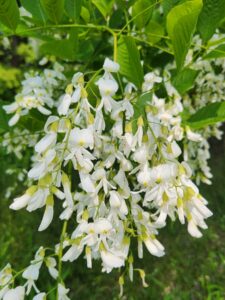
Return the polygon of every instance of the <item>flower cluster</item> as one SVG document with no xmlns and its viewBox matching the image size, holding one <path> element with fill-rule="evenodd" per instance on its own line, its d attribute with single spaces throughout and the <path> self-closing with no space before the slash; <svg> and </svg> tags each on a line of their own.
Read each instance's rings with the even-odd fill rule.
<svg viewBox="0 0 225 300">
<path fill-rule="evenodd" d="M 22 273 L 22 277 L 25 281 L 25 285 L 17 286 L 16 288 L 12 288 L 14 281 L 13 271 L 10 264 L 8 264 L 1 270 L 0 275 L 0 285 L 2 288 L 0 292 L 0 299 L 7 300 L 20 300 L 25 298 L 25 296 L 30 294 L 31 289 L 35 289 L 34 290 L 36 294 L 33 298 L 33 300 L 45 300 L 47 296 L 45 292 L 40 292 L 37 286 L 36 287 L 36 282 L 39 278 L 40 270 L 44 266 L 47 268 L 50 275 L 53 279 L 56 279 L 58 275 L 58 272 L 56 268 L 57 263 L 55 258 L 51 256 L 46 256 L 46 249 L 40 247 L 36 253 L 34 258 L 28 267 L 24 269 Z M 63 300 L 67 300 L 67 294 L 69 290 L 64 287 L 60 282 L 57 287 L 59 299 Z"/>
<path fill-rule="evenodd" d="M 62 72 L 64 68 L 56 62 L 53 69 L 45 69 L 43 74 L 41 75 L 37 73 L 29 73 L 25 74 L 25 80 L 22 81 L 22 89 L 20 93 L 16 95 L 15 100 L 12 104 L 7 105 L 3 106 L 3 107 L 8 114 L 14 114 L 12 118 L 10 119 L 9 124 L 11 126 L 15 125 L 19 120 L 22 115 L 26 115 L 30 110 L 35 108 L 41 113 L 45 115 L 51 115 L 51 109 L 54 105 L 53 95 L 54 90 L 61 82 L 65 80 L 65 77 Z"/>
<path fill-rule="evenodd" d="M 198 75 L 196 79 L 191 93 L 186 93 L 183 97 L 183 105 L 185 110 L 192 114 L 209 103 L 221 101 L 225 101 L 225 85 L 224 81 L 225 65 L 225 60 L 223 57 L 212 60 L 200 57 L 196 60 L 194 60 L 194 56 L 201 50 L 202 42 L 199 36 L 197 34 L 193 40 L 194 48 L 189 50 L 188 61 L 193 69 L 198 71 Z M 208 140 L 211 136 L 221 140 L 223 132 L 220 128 L 222 124 L 218 123 L 217 124 L 205 127 L 198 131 L 198 135 L 195 141 L 184 140 L 184 158 L 191 166 L 197 183 L 203 182 L 210 185 L 212 176 L 208 162 L 210 155 L 210 146 Z M 224 38 L 224 34 L 216 33 L 211 40 L 212 45 L 215 44 L 215 46 L 210 48 L 207 52 L 211 52 L 216 46 L 218 41 Z"/>
<path fill-rule="evenodd" d="M 197 187 L 191 178 L 192 172 L 187 162 L 182 161 L 182 150 L 178 144 L 186 133 L 189 140 L 195 141 L 199 136 L 190 129 L 182 127 L 180 114 L 183 108 L 180 96 L 168 81 L 164 82 L 170 102 L 160 98 L 152 90 L 164 80 L 156 73 L 145 74 L 141 95 L 132 83 L 127 83 L 123 93 L 116 80 L 114 74 L 118 72 L 119 65 L 107 58 L 103 64 L 104 73 L 96 82 L 98 89 L 97 99 L 88 95 L 88 89 L 82 73 L 76 73 L 57 107 L 58 114 L 52 115 L 47 119 L 44 129 L 45 134 L 35 146 L 34 163 L 27 176 L 34 182 L 21 197 L 15 198 L 10 208 L 16 210 L 26 208 L 29 212 L 39 209 L 45 209 L 38 231 L 42 231 L 49 227 L 54 217 L 54 206 L 62 206 L 60 217 L 64 222 L 62 235 L 53 255 L 57 255 L 60 261 L 75 261 L 81 254 L 85 256 L 88 268 L 92 268 L 93 260 L 100 259 L 103 272 L 110 272 L 115 268 L 125 267 L 132 282 L 133 278 L 133 257 L 130 244 L 136 244 L 139 259 L 143 257 L 143 245 L 153 256 L 162 257 L 166 252 L 158 237 L 159 229 L 167 225 L 168 219 L 175 220 L 177 217 L 182 224 L 186 223 L 189 234 L 198 238 L 202 236 L 201 229 L 208 228 L 204 220 L 213 214 L 207 207 L 207 201 L 201 196 Z M 62 280 L 60 270 L 56 271 L 54 258 L 46 259 L 41 248 L 29 267 L 23 273 L 23 278 L 27 280 L 24 286 L 17 288 L 22 300 L 26 292 L 27 296 L 33 287 L 37 294 L 34 299 L 44 299 L 45 293 L 40 294 L 35 282 L 38 278 L 40 268 L 44 260 L 52 277 Z M 66 295 L 68 291 L 61 282 L 58 286 L 58 293 L 65 293 L 60 299 L 69 299 Z M 67 232 L 67 223 L 71 219 L 76 220 L 76 225 L 72 233 Z M 6 300 L 8 293 L 15 294 L 15 289 L 7 288 L 2 298 Z M 145 285 L 143 270 L 137 269 L 139 273 Z M 3 280 L 7 287 L 11 284 L 10 274 L 8 281 Z M 124 284 L 121 276 L 120 285 Z"/>
<path fill-rule="evenodd" d="M 9 154 L 13 153 L 18 159 L 22 159 L 24 151 L 29 147 L 29 148 L 34 147 L 37 142 L 38 136 L 38 134 L 33 134 L 26 129 L 20 130 L 19 128 L 15 127 L 11 132 L 7 132 L 3 135 L 1 144 L 0 145 L 5 148 L 7 154 Z"/>
</svg>

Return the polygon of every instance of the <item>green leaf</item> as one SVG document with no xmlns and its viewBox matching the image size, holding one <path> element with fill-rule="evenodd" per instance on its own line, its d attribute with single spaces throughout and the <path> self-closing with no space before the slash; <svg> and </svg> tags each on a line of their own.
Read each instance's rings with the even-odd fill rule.
<svg viewBox="0 0 225 300">
<path fill-rule="evenodd" d="M 74 58 L 74 54 L 73 50 L 71 46 L 71 42 L 68 40 L 56 40 L 58 41 L 53 41 L 47 42 L 41 45 L 40 50 L 40 51 L 43 55 L 47 54 L 55 56 L 58 58 L 64 59 L 67 60 L 73 60 Z"/>
<path fill-rule="evenodd" d="M 198 29 L 203 40 L 207 41 L 211 38 L 219 24 L 222 19 L 225 18 L 225 0 L 203 0 L 203 7 L 202 11 L 199 16 L 198 25 Z"/>
<path fill-rule="evenodd" d="M 46 13 L 49 20 L 56 24 L 58 24 L 62 17 L 64 12 L 64 0 L 40 0 L 41 2 L 41 4 L 45 12 Z"/>
<path fill-rule="evenodd" d="M 163 0 L 162 3 L 163 11 L 165 16 L 168 14 L 170 10 L 180 2 L 180 0 Z"/>
<path fill-rule="evenodd" d="M 9 130 L 10 128 L 8 124 L 8 120 L 9 120 L 11 116 L 9 117 L 6 113 L 4 109 L 2 107 L 3 105 L 10 104 L 4 101 L 0 100 L 0 132 L 4 132 Z"/>
<path fill-rule="evenodd" d="M 162 26 L 158 23 L 154 21 L 150 21 L 145 28 L 145 32 L 147 36 L 147 40 L 152 44 L 154 44 L 158 43 L 161 39 L 161 38 L 164 34 L 164 30 L 163 26 Z"/>
<path fill-rule="evenodd" d="M 42 23 L 46 23 L 47 18 L 46 15 L 43 10 L 41 6 L 41 4 L 40 0 L 32 0 L 34 1 L 26 0 L 21 0 L 21 3 L 24 8 L 29 12 L 32 14 L 33 18 L 42 22 Z"/>
<path fill-rule="evenodd" d="M 92 2 L 97 8 L 103 16 L 105 19 L 111 14 L 114 2 L 113 0 L 92 0 Z"/>
<path fill-rule="evenodd" d="M 18 24 L 19 20 L 19 9 L 17 5 L 17 1 L 15 0 L 0 0 L 0 22 L 2 23 L 9 28 L 13 30 L 15 30 Z"/>
<path fill-rule="evenodd" d="M 58 40 L 50 41 L 45 43 L 41 45 L 40 50 L 41 54 L 49 54 L 68 61 L 73 61 L 75 60 L 78 46 L 77 31 L 74 29 L 70 35 L 70 39 Z"/>
<path fill-rule="evenodd" d="M 81 0 L 65 0 L 65 9 L 68 15 L 74 22 L 78 22 L 80 16 L 82 4 L 83 1 Z"/>
<path fill-rule="evenodd" d="M 132 82 L 140 89 L 143 81 L 143 69 L 141 64 L 139 52 L 135 43 L 134 39 L 130 36 L 124 36 L 119 39 L 118 44 L 118 62 L 120 65 L 120 73 L 125 76 L 128 80 Z"/>
<path fill-rule="evenodd" d="M 134 22 L 140 30 L 141 29 L 148 23 L 148 22 L 151 18 L 154 7 L 155 0 L 139 0 L 137 1 L 136 1 L 132 8 L 132 18 L 134 18 Z"/>
<path fill-rule="evenodd" d="M 172 83 L 173 85 L 181 95 L 182 95 L 193 87 L 196 79 L 199 73 L 199 71 L 188 68 L 185 68 L 180 72 L 172 79 Z"/>
<path fill-rule="evenodd" d="M 212 59 L 221 58 L 225 57 L 225 44 L 221 44 L 223 45 L 220 45 L 210 52 L 203 57 L 205 59 Z"/>
<path fill-rule="evenodd" d="M 79 41 L 79 47 L 77 53 L 77 59 L 83 61 L 85 61 L 87 63 L 88 60 L 90 60 L 93 54 L 95 49 L 93 45 L 93 41 L 90 37 L 90 39 L 86 39 L 81 41 Z"/>
<path fill-rule="evenodd" d="M 214 103 L 211 103 L 206 106 L 202 108 L 189 118 L 186 123 L 191 127 L 197 129 L 201 128 L 205 126 L 212 125 L 216 123 L 225 121 L 225 102 L 218 102 Z"/>
<path fill-rule="evenodd" d="M 187 1 L 175 7 L 171 10 L 167 16 L 167 30 L 170 38 L 171 38 L 173 46 L 177 67 L 180 71 L 184 63 L 188 50 L 190 46 L 192 37 L 196 27 L 198 16 L 201 10 L 202 6 L 202 0 L 194 0 L 190 1 Z"/>
<path fill-rule="evenodd" d="M 86 7 L 82 6 L 80 16 L 81 14 L 82 19 L 86 22 L 84 23 L 88 23 L 90 20 L 90 13 L 88 9 Z"/>
</svg>

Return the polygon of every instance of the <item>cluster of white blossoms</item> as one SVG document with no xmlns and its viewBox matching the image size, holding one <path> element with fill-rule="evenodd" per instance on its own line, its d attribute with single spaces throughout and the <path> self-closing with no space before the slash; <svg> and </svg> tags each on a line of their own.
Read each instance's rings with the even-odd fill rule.
<svg viewBox="0 0 225 300">
<path fill-rule="evenodd" d="M 198 35 L 193 38 L 193 48 L 190 49 L 185 63 L 194 70 L 199 71 L 190 93 L 185 93 L 182 97 L 180 109 L 191 115 L 209 103 L 221 101 L 225 100 L 225 84 L 224 80 L 225 66 L 225 58 L 219 58 L 212 61 L 201 56 L 195 60 L 195 55 L 201 50 L 202 42 Z M 220 128 L 221 124 L 219 123 L 196 130 L 193 132 L 189 126 L 185 126 L 180 119 L 176 128 L 181 135 L 180 139 L 183 145 L 183 150 L 182 157 L 190 166 L 192 170 L 192 177 L 198 185 L 201 181 L 207 184 L 211 184 L 212 173 L 208 164 L 210 157 L 210 149 L 209 138 L 214 137 L 221 140 L 223 132 Z M 171 70 L 175 68 L 175 63 L 166 66 L 163 72 L 163 77 L 158 77 L 157 82 L 164 81 L 169 97 L 171 98 L 170 92 L 167 87 L 170 86 Z M 215 43 L 215 46 L 210 48 L 209 52 L 215 48 L 218 40 L 224 38 L 224 34 L 215 34 L 211 40 L 211 44 Z M 170 117 L 174 116 L 174 113 L 169 111 L 168 114 Z M 171 100 L 168 104 L 163 104 L 164 108 L 169 105 L 171 105 Z"/>
<path fill-rule="evenodd" d="M 76 260 L 80 255 L 85 257 L 88 268 L 92 268 L 93 260 L 100 259 L 102 264 L 102 271 L 109 273 L 112 269 L 124 267 L 132 282 L 134 270 L 138 270 L 145 286 L 143 270 L 133 268 L 133 256 L 129 244 L 136 244 L 138 257 L 143 259 L 143 246 L 154 256 L 160 257 L 165 254 L 165 248 L 157 238 L 160 228 L 165 226 L 169 219 L 174 220 L 178 218 L 182 225 L 186 223 L 189 234 L 198 238 L 202 236 L 201 229 L 208 228 L 204 220 L 213 214 L 207 207 L 207 201 L 201 196 L 197 187 L 191 178 L 192 171 L 187 162 L 182 161 L 182 150 L 178 144 L 186 133 L 189 139 L 194 141 L 198 135 L 189 128 L 182 128 L 180 114 L 183 108 L 180 96 L 168 81 L 164 83 L 171 102 L 158 98 L 153 89 L 164 80 L 155 73 L 145 74 L 141 96 L 133 83 L 127 83 L 122 93 L 114 76 L 119 70 L 119 65 L 107 58 L 103 64 L 104 74 L 96 83 L 99 93 L 97 99 L 88 95 L 88 82 L 85 86 L 84 74 L 80 73 L 75 74 L 58 106 L 58 114 L 49 116 L 44 127 L 45 134 L 35 145 L 36 154 L 33 165 L 27 175 L 34 182 L 21 197 L 15 198 L 10 208 L 14 210 L 25 208 L 30 212 L 43 208 L 43 217 L 38 230 L 43 231 L 49 227 L 54 217 L 54 206 L 62 206 L 60 217 L 64 224 L 60 242 L 55 248 L 55 254 L 60 262 Z M 35 300 L 45 299 L 45 293 L 40 293 L 36 284 L 41 266 L 46 259 L 41 249 L 22 276 L 26 281 L 25 285 L 17 288 L 21 300 L 33 290 L 37 292 Z M 63 285 L 60 270 L 56 268 L 56 262 L 52 256 L 51 262 L 46 263 L 51 275 L 58 280 L 58 293 L 65 294 L 60 299 L 69 299 L 67 295 L 68 291 Z M 7 294 L 17 294 L 12 286 L 13 280 L 4 269 L 1 282 L 7 287 L 0 297 L 4 300 L 10 299 Z M 66 225 L 72 219 L 76 221 L 73 233 L 67 232 Z M 5 280 L 5 271 L 9 276 Z M 124 284 L 121 276 L 120 285 Z"/>
<path fill-rule="evenodd" d="M 65 81 L 65 77 L 63 73 L 64 68 L 57 63 L 55 63 L 53 69 L 45 69 L 42 75 L 37 73 L 38 72 L 25 73 L 25 80 L 22 81 L 22 89 L 20 93 L 15 96 L 15 102 L 8 105 L 3 106 L 7 114 L 14 114 L 12 118 L 9 121 L 9 125 L 12 126 L 16 124 L 19 120 L 21 116 L 28 114 L 31 109 L 37 109 L 41 113 L 45 115 L 51 115 L 51 109 L 55 104 L 53 99 L 54 95 L 54 91 L 56 87 L 60 85 L 62 81 Z"/>
<path fill-rule="evenodd" d="M 194 85 L 192 93 L 186 93 L 183 97 L 182 102 L 185 110 L 189 111 L 192 114 L 209 103 L 225 101 L 225 84 L 224 80 L 225 68 L 225 59 L 223 57 L 211 60 L 200 57 L 196 60 L 194 60 L 194 56 L 201 50 L 202 44 L 200 37 L 196 35 L 193 40 L 194 49 L 190 49 L 188 54 L 187 63 L 191 63 L 191 68 L 196 70 L 199 72 Z M 218 123 L 217 124 L 205 127 L 198 131 L 199 138 L 198 136 L 195 141 L 184 141 L 184 158 L 190 165 L 194 173 L 195 180 L 199 184 L 201 181 L 207 184 L 211 184 L 212 175 L 208 163 L 210 156 L 210 146 L 208 140 L 211 136 L 221 140 L 223 132 L 220 128 L 222 124 Z M 215 33 L 210 41 L 211 45 L 206 54 L 207 54 L 217 47 L 218 41 L 223 39 L 225 35 L 221 33 Z"/>
<path fill-rule="evenodd" d="M 18 179 L 13 182 L 13 184 L 8 187 L 5 192 L 5 198 L 9 199 L 13 193 L 17 190 L 18 186 L 17 180 L 25 185 L 29 184 L 29 180 L 27 177 L 26 161 L 27 165 L 30 158 L 30 153 L 28 152 L 28 148 L 32 149 L 35 145 L 40 135 L 39 133 L 32 133 L 26 129 L 22 129 L 15 127 L 10 130 L 11 131 L 4 133 L 0 141 L 0 146 L 3 152 L 7 155 L 16 155 L 12 158 L 20 160 L 20 164 L 12 165 L 6 169 L 5 173 L 8 175 L 12 175 Z"/>
<path fill-rule="evenodd" d="M 30 131 L 26 129 L 22 129 L 22 130 L 17 127 L 15 127 L 9 132 L 7 132 L 3 135 L 2 140 L 0 143 L 1 146 L 5 148 L 6 153 L 9 154 L 13 153 L 18 159 L 22 159 L 24 151 L 29 147 L 29 148 L 34 147 L 37 142 L 38 136 L 38 134 L 34 134 L 30 132 Z"/>
<path fill-rule="evenodd" d="M 36 294 L 33 298 L 33 300 L 46 300 L 47 294 L 44 292 L 40 292 L 36 285 L 36 281 L 38 280 L 40 273 L 41 268 L 46 267 L 50 275 L 54 279 L 56 279 L 58 275 L 58 271 L 56 268 L 57 263 L 55 258 L 51 256 L 46 256 L 46 249 L 40 247 L 36 253 L 34 258 L 28 267 L 24 269 L 22 273 L 22 277 L 25 281 L 24 285 L 18 286 L 14 288 L 11 288 L 15 278 L 13 271 L 10 264 L 7 264 L 0 272 L 0 285 L 2 288 L 0 291 L 0 299 L 7 300 L 23 300 L 26 296 L 30 294 L 30 293 L 33 288 Z M 68 291 L 60 282 L 57 286 L 58 295 L 58 299 L 63 300 L 70 300 L 67 296 Z"/>
</svg>

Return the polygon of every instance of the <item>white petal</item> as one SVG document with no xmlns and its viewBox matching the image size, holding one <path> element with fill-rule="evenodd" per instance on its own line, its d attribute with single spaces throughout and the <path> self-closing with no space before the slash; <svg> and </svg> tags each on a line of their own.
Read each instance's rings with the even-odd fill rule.
<svg viewBox="0 0 225 300">
<path fill-rule="evenodd" d="M 60 214 L 59 218 L 62 220 L 69 220 L 72 215 L 73 211 L 74 210 L 70 207 L 68 207 Z"/>
<path fill-rule="evenodd" d="M 40 178 L 40 177 L 44 175 L 45 171 L 45 163 L 43 162 L 39 162 L 41 163 L 37 163 L 28 173 L 28 177 L 36 180 Z"/>
<path fill-rule="evenodd" d="M 101 257 L 104 265 L 106 266 L 103 266 L 110 269 L 114 268 L 118 268 L 124 266 L 125 262 L 125 260 L 119 256 L 116 255 L 108 251 L 101 251 Z"/>
<path fill-rule="evenodd" d="M 72 96 L 72 103 L 76 103 L 80 100 L 81 94 L 81 90 L 79 86 L 74 92 Z"/>
<path fill-rule="evenodd" d="M 180 156 L 180 155 L 182 152 L 178 144 L 174 141 L 173 141 L 171 145 L 172 151 L 173 154 L 175 158 L 179 156 Z"/>
<path fill-rule="evenodd" d="M 51 111 L 42 106 L 38 106 L 37 108 L 42 114 L 46 115 L 50 115 L 51 113 Z"/>
<path fill-rule="evenodd" d="M 39 271 L 42 264 L 42 262 L 38 262 L 40 263 L 33 264 L 27 267 L 24 272 L 23 271 L 22 277 L 26 279 L 36 281 L 38 279 L 39 275 Z"/>
<path fill-rule="evenodd" d="M 121 201 L 120 197 L 116 191 L 110 191 L 110 196 L 109 200 L 110 204 L 111 207 L 118 208 L 121 206 Z"/>
<path fill-rule="evenodd" d="M 58 111 L 59 115 L 65 115 L 67 114 L 72 100 L 70 95 L 68 94 L 66 94 L 63 98 L 61 103 L 58 108 Z"/>
<path fill-rule="evenodd" d="M 106 58 L 103 65 L 103 69 L 107 72 L 118 72 L 120 67 L 119 64 L 113 61 L 108 58 Z"/>
<path fill-rule="evenodd" d="M 59 119 L 59 117 L 57 116 L 49 116 L 45 124 L 44 129 L 45 132 L 48 132 L 51 126 L 49 126 L 53 123 L 58 121 Z"/>
<path fill-rule="evenodd" d="M 21 286 L 17 287 L 14 289 L 10 289 L 12 290 L 7 291 L 3 298 L 3 300 L 23 300 L 25 296 L 25 288 Z"/>
<path fill-rule="evenodd" d="M 50 274 L 55 280 L 58 276 L 58 270 L 55 268 L 48 268 Z"/>
<path fill-rule="evenodd" d="M 193 220 L 190 220 L 188 223 L 188 231 L 191 236 L 198 238 L 202 237 L 202 234 L 199 230 L 196 224 L 195 224 Z"/>
<path fill-rule="evenodd" d="M 156 225 L 161 226 L 165 226 L 165 222 L 167 217 L 167 213 L 165 209 L 163 208 L 161 208 L 160 214 L 155 223 Z"/>
<path fill-rule="evenodd" d="M 52 192 L 58 199 L 62 200 L 65 199 L 65 194 L 59 189 L 55 187 L 52 188 Z"/>
<path fill-rule="evenodd" d="M 58 286 L 58 290 L 59 300 L 71 300 L 67 297 L 67 293 L 69 292 L 69 289 L 66 289 L 63 285 L 59 283 Z"/>
<path fill-rule="evenodd" d="M 155 256 L 160 257 L 164 255 L 165 254 L 164 251 L 164 247 L 156 240 L 149 238 L 144 240 L 145 245 L 150 253 Z"/>
<path fill-rule="evenodd" d="M 39 293 L 38 295 L 34 296 L 33 300 L 45 300 L 46 298 L 46 293 Z"/>
<path fill-rule="evenodd" d="M 184 224 L 185 222 L 184 211 L 182 206 L 178 207 L 177 211 L 179 220 L 180 220 L 181 224 Z"/>
<path fill-rule="evenodd" d="M 27 205 L 30 198 L 30 195 L 26 194 L 25 194 L 22 196 L 14 199 L 14 202 L 10 205 L 10 209 L 17 210 L 18 210 L 25 207 Z"/>
<path fill-rule="evenodd" d="M 8 121 L 9 126 L 13 126 L 19 121 L 20 115 L 21 114 L 17 113 L 9 120 L 9 123 Z"/>
<path fill-rule="evenodd" d="M 46 208 L 40 225 L 38 229 L 38 231 L 42 231 L 46 229 L 50 224 L 51 223 L 53 218 L 54 210 L 52 205 L 46 205 Z"/>
<path fill-rule="evenodd" d="M 55 144 L 57 135 L 55 135 L 57 134 L 52 132 L 48 134 L 41 139 L 35 146 L 35 151 L 39 153 L 41 153 L 45 151 L 51 146 Z"/>
<path fill-rule="evenodd" d="M 101 234 L 105 232 L 109 232 L 112 228 L 112 224 L 107 219 L 103 218 L 102 218 L 95 221 L 94 228 L 96 232 L 96 233 Z"/>
<path fill-rule="evenodd" d="M 202 200 L 196 199 L 197 200 L 193 203 L 195 204 L 197 208 L 204 217 L 205 218 L 211 217 L 214 214 L 200 201 Z"/>
<path fill-rule="evenodd" d="M 92 193 L 96 191 L 94 190 L 96 190 L 94 185 L 91 179 L 89 174 L 85 174 L 81 172 L 79 173 L 80 177 L 81 183 L 83 190 L 87 192 L 88 193 Z"/>
<path fill-rule="evenodd" d="M 6 112 L 8 114 L 14 113 L 18 108 L 19 107 L 17 103 L 18 102 L 14 102 L 11 104 L 2 106 L 2 107 Z"/>
<path fill-rule="evenodd" d="M 70 247 L 67 252 L 66 252 L 62 258 L 62 261 L 69 261 L 71 262 L 75 260 L 79 257 L 83 250 L 83 246 L 79 245 L 80 246 L 73 245 L 75 246 Z"/>
</svg>

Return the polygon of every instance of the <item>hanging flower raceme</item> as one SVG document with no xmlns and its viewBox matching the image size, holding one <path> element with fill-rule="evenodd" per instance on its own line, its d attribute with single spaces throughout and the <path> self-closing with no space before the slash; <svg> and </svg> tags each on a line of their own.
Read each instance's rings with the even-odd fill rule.
<svg viewBox="0 0 225 300">
<path fill-rule="evenodd" d="M 164 227 L 169 219 L 173 220 L 178 219 L 182 224 L 187 223 L 188 232 L 195 237 L 202 236 L 201 229 L 208 228 L 204 220 L 212 215 L 204 198 L 200 195 L 197 187 L 191 179 L 192 172 L 187 162 L 182 162 L 182 151 L 178 143 L 183 137 L 184 132 L 179 115 L 183 108 L 180 97 L 176 90 L 167 85 L 166 89 L 173 100 L 169 104 L 151 91 L 155 84 L 161 84 L 163 80 L 158 74 L 150 73 L 145 76 L 143 91 L 149 99 L 145 104 L 142 115 L 137 109 L 138 103 L 137 89 L 133 84 L 128 83 L 123 94 L 117 94 L 119 87 L 114 75 L 119 69 L 119 65 L 107 58 L 103 64 L 104 74 L 96 83 L 99 90 L 99 98 L 94 105 L 87 92 L 83 73 L 77 73 L 61 98 L 58 108 L 58 115 L 49 117 L 44 128 L 44 135 L 35 146 L 35 155 L 33 165 L 27 176 L 35 182 L 22 196 L 15 198 L 10 208 L 16 210 L 25 208 L 29 211 L 43 209 L 43 217 L 38 230 L 47 230 L 54 218 L 54 206 L 61 207 L 60 219 L 66 224 L 73 218 L 77 223 L 71 222 L 74 228 L 72 233 L 68 232 L 65 227 L 59 243 L 53 255 L 59 256 L 60 264 L 65 261 L 74 261 L 81 256 L 85 257 L 88 268 L 92 268 L 96 259 L 101 260 L 103 272 L 125 267 L 132 281 L 135 262 L 130 248 L 131 242 L 136 246 L 139 258 L 143 258 L 143 246 L 151 255 L 162 257 L 166 251 L 158 238 L 160 228 Z M 29 294 L 33 288 L 37 294 L 34 299 L 45 299 L 45 293 L 38 290 L 36 283 L 44 261 L 51 276 L 59 279 L 57 287 L 58 299 L 69 299 L 67 295 L 69 291 L 61 281 L 60 270 L 57 270 L 54 257 L 48 257 L 40 250 L 35 259 L 22 275 L 26 282 L 21 293 Z M 200 136 L 186 127 L 187 138 L 200 143 Z M 146 286 L 144 270 L 137 269 L 145 286 Z M 120 277 L 120 286 L 123 286 L 123 277 Z M 4 283 L 11 282 L 11 276 Z"/>
<path fill-rule="evenodd" d="M 22 89 L 20 93 L 16 95 L 15 100 L 12 104 L 7 105 L 3 106 L 3 107 L 7 114 L 14 114 L 12 118 L 8 121 L 10 126 L 14 126 L 19 120 L 21 116 L 28 114 L 29 110 L 33 109 L 37 109 L 41 113 L 45 115 L 51 115 L 51 109 L 54 105 L 54 99 L 53 101 L 54 94 L 54 90 L 61 82 L 65 81 L 65 77 L 62 73 L 64 69 L 62 66 L 57 63 L 56 62 L 52 70 L 48 69 L 45 70 L 43 75 L 30 73 L 25 74 L 25 79 L 22 83 Z"/>
</svg>

